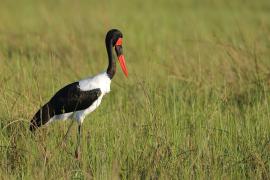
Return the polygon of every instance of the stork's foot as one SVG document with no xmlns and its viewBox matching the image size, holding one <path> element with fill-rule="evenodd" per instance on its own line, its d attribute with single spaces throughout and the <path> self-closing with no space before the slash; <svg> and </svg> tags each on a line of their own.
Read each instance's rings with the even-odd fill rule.
<svg viewBox="0 0 270 180">
<path fill-rule="evenodd" d="M 78 129 L 77 140 L 77 144 L 75 152 L 75 157 L 78 161 L 79 160 L 81 155 L 80 151 L 80 147 L 81 135 L 81 124 L 79 124 Z"/>
<path fill-rule="evenodd" d="M 78 160 L 82 159 L 81 158 L 81 154 L 79 149 L 76 149 L 75 152 L 75 158 Z"/>
</svg>

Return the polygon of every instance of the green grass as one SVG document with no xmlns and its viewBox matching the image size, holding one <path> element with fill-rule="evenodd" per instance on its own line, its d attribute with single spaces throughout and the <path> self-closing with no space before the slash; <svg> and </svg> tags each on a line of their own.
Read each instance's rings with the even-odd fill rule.
<svg viewBox="0 0 270 180">
<path fill-rule="evenodd" d="M 270 179 L 270 59 L 270 0 L 253 1 L 236 0 L 232 1 L 167 0 L 131 1 L 124 0 L 108 1 L 54 1 L 28 0 L 16 1 L 2 0 L 0 10 L 0 179 L 69 179 L 73 178 L 96 179 L 241 179 Z M 74 126 L 65 146 L 59 146 L 70 122 L 58 122 L 43 128 L 34 137 L 28 130 L 30 120 L 37 109 L 44 103 L 60 88 L 66 84 L 102 71 L 107 67 L 107 57 L 104 44 L 104 36 L 109 28 L 119 28 L 124 34 L 124 51 L 130 76 L 126 79 L 118 66 L 117 73 L 112 82 L 111 93 L 104 98 L 100 107 L 85 119 L 83 126 L 82 155 L 81 160 L 74 160 L 74 151 L 76 140 L 76 126 Z"/>
</svg>

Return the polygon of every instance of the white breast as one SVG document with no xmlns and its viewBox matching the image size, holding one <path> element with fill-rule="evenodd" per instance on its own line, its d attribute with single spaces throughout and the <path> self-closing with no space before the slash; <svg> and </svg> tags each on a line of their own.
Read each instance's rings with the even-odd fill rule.
<svg viewBox="0 0 270 180">
<path fill-rule="evenodd" d="M 85 79 L 79 81 L 79 87 L 82 91 L 86 91 L 98 88 L 100 88 L 103 95 L 110 92 L 110 88 L 111 80 L 108 76 L 106 72 L 104 72 L 92 77 L 89 77 Z"/>
</svg>

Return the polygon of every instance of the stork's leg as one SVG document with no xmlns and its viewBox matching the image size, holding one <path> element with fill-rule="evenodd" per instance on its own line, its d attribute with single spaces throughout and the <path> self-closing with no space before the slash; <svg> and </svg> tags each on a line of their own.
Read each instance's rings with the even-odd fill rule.
<svg viewBox="0 0 270 180">
<path fill-rule="evenodd" d="M 81 134 L 81 128 L 82 124 L 80 123 L 79 122 L 78 128 L 77 139 L 77 143 L 75 153 L 75 158 L 80 159 L 80 148 Z"/>
<path fill-rule="evenodd" d="M 71 128 L 74 122 L 74 120 L 72 120 L 65 135 L 64 136 L 62 143 L 65 143 L 68 135 L 69 135 L 70 131 Z"/>
</svg>

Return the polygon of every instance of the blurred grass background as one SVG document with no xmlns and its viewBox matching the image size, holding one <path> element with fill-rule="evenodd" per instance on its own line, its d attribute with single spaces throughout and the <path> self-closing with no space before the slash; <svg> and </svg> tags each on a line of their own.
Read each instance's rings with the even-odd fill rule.
<svg viewBox="0 0 270 180">
<path fill-rule="evenodd" d="M 27 0 L 15 1 L 1 0 L 0 13 L 0 148 L 0 179 L 68 179 L 72 178 L 87 179 L 238 179 L 246 178 L 269 179 L 270 165 L 270 123 L 269 119 L 270 51 L 270 1 L 266 0 L 253 1 L 241 0 L 228 1 L 200 0 L 113 1 L 61 0 L 55 1 Z M 111 93 L 103 99 L 101 106 L 85 120 L 83 128 L 82 160 L 74 160 L 74 154 L 76 125 L 65 146 L 59 146 L 70 122 L 57 122 L 41 129 L 35 137 L 28 130 L 29 122 L 36 110 L 52 96 L 59 88 L 69 83 L 105 70 L 107 66 L 107 55 L 105 50 L 104 37 L 107 31 L 112 28 L 118 28 L 124 33 L 124 51 L 130 75 L 126 80 L 118 65 L 117 73 L 113 80 Z"/>
</svg>

